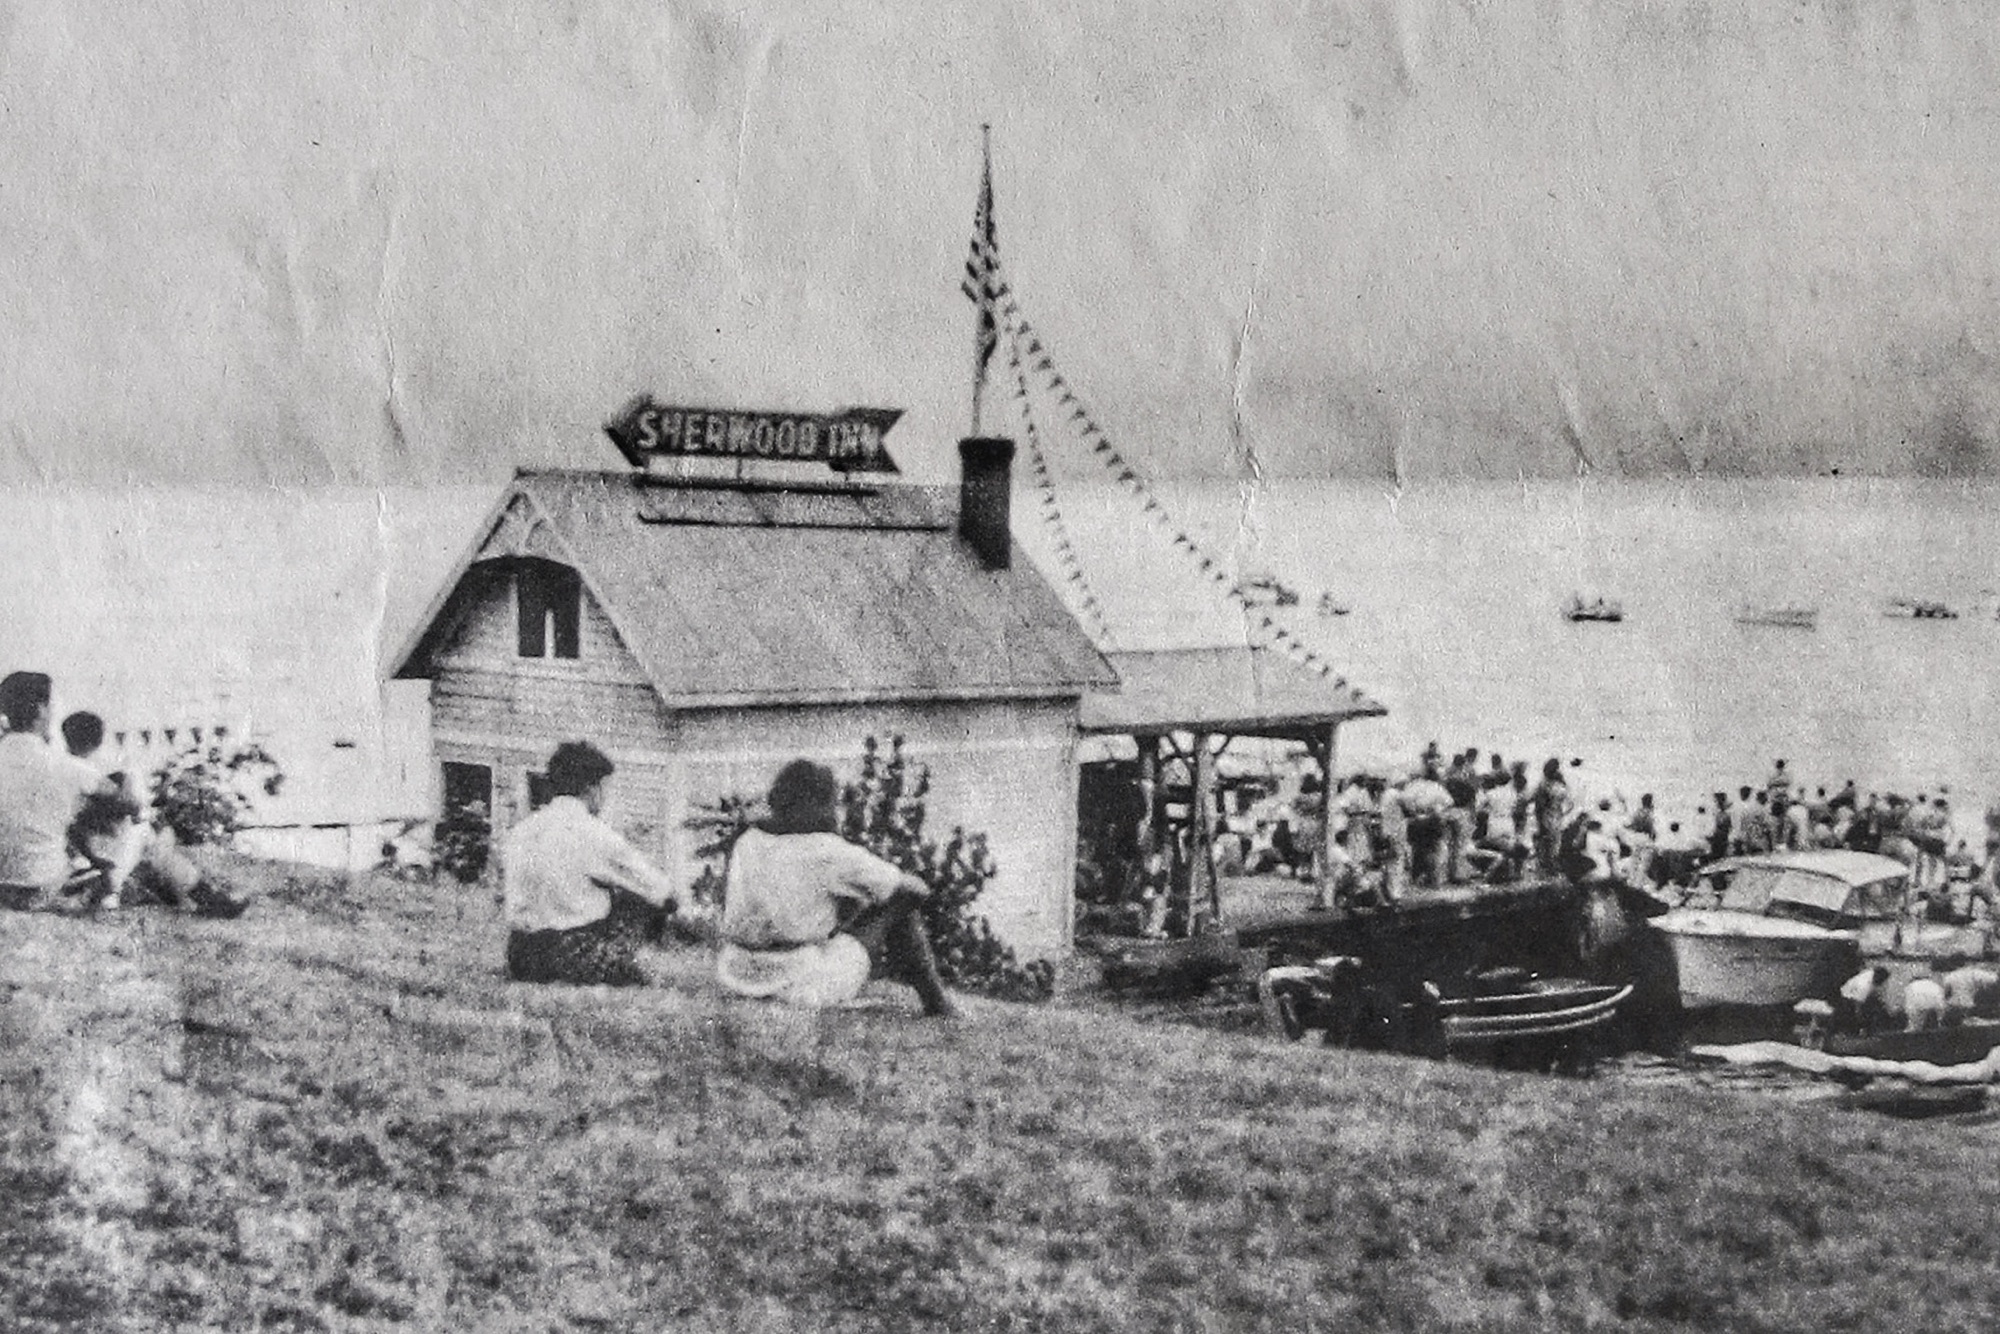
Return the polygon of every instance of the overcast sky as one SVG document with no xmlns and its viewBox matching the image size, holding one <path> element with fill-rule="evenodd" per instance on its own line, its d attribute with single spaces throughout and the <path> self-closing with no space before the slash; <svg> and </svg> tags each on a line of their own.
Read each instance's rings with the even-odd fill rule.
<svg viewBox="0 0 2000 1334">
<path fill-rule="evenodd" d="M 890 442 L 913 472 L 937 474 L 966 427 L 971 311 L 956 289 L 977 186 L 979 123 L 993 122 L 1002 249 L 1024 306 L 1106 428 L 1149 470 L 1268 470 L 1381 477 L 1646 472 L 1969 471 L 2000 458 L 2000 40 L 1989 0 L 1399 0 L 1381 3 L 1091 4 L 713 4 L 627 0 L 356 0 L 336 5 L 35 0 L 0 9 L 0 481 L 490 482 L 518 463 L 620 466 L 598 426 L 635 390 L 695 403 L 908 409 Z"/>
</svg>

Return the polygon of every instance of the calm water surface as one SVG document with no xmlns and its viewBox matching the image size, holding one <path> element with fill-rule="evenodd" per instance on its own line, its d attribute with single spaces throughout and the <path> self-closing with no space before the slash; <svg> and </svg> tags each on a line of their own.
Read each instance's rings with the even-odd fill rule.
<svg viewBox="0 0 2000 1334">
<path fill-rule="evenodd" d="M 1760 781 L 1779 754 L 1808 782 L 1917 792 L 1949 783 L 1963 823 L 2000 790 L 2000 698 L 1988 667 L 2000 652 L 2000 544 L 1992 535 L 2000 490 L 1988 485 L 1809 481 L 1420 486 L 1399 494 L 1357 484 L 1167 487 L 1162 496 L 1196 538 L 1245 569 L 1270 569 L 1307 595 L 1288 622 L 1392 713 L 1343 731 L 1345 763 L 1402 764 L 1427 740 L 1501 750 L 1511 757 L 1584 756 L 1607 786 L 1655 790 L 1675 814 L 1718 785 Z M 288 493 L 245 489 L 0 495 L 0 644 L 6 666 L 41 664 L 62 675 L 68 700 L 137 726 L 253 705 L 299 776 L 294 808 L 340 803 L 373 788 L 385 810 L 406 806 L 427 772 L 420 691 L 383 694 L 376 679 L 498 490 Z M 1240 638 L 1244 625 L 1124 495 L 1106 488 L 1064 487 L 1063 506 L 1072 537 L 1121 643 L 1134 647 Z M 1816 632 L 1736 625 L 1733 610 L 1745 602 L 1816 605 Z M 1570 625 L 1557 612 L 1577 589 L 1622 599 L 1624 623 Z M 1946 599 L 1966 614 L 1950 623 L 1887 619 L 1881 605 L 1893 596 Z M 1031 496 L 1016 505 L 1023 543 L 1053 569 Z M 1309 605 L 1326 589 L 1354 607 L 1351 616 L 1322 619 Z"/>
</svg>

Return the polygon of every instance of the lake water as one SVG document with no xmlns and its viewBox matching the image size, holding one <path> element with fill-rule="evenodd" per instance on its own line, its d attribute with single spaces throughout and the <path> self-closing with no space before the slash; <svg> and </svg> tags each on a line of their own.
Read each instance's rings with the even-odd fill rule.
<svg viewBox="0 0 2000 1334">
<path fill-rule="evenodd" d="M 1932 791 L 1948 783 L 1962 824 L 1974 823 L 1988 795 L 2000 795 L 2000 702 L 1989 667 L 2000 650 L 2000 544 L 1993 527 L 2000 487 L 1835 480 L 1427 486 L 1397 493 L 1353 484 L 1288 485 L 1245 491 L 1167 491 L 1167 503 L 1200 541 L 1247 569 L 1269 569 L 1306 596 L 1288 623 L 1391 714 L 1343 729 L 1343 763 L 1406 766 L 1429 739 L 1533 760 L 1580 755 L 1603 783 L 1632 795 L 1652 789 L 1673 814 L 1686 815 L 1716 787 L 1760 784 L 1777 756 L 1811 786 L 1855 779 L 1864 790 Z M 1189 618 L 1166 595 L 1161 573 L 1188 570 L 1128 500 L 1100 491 L 1081 509 L 1094 519 L 1072 535 L 1090 569 L 1117 569 L 1149 591 L 1112 629 L 1135 645 L 1216 634 L 1242 615 Z M 1816 631 L 1738 625 L 1734 612 L 1743 603 L 1812 605 L 1821 613 Z M 1622 600 L 1623 623 L 1570 624 L 1558 611 L 1574 590 Z M 1915 621 L 1882 615 L 1891 597 L 1944 599 L 1965 613 L 1958 621 Z M 1350 616 L 1321 619 L 1310 606 L 1324 589 L 1352 607 Z"/>
<path fill-rule="evenodd" d="M 1197 539 L 1244 570 L 1269 569 L 1307 596 L 1287 622 L 1391 713 L 1343 730 L 1342 765 L 1404 765 L 1428 739 L 1531 759 L 1580 755 L 1606 786 L 1657 792 L 1674 815 L 1717 786 L 1761 781 L 1779 755 L 1808 783 L 1918 792 L 1949 784 L 1967 833 L 2000 783 L 2000 698 L 1987 667 L 2000 649 L 2000 545 L 1991 530 L 2000 488 L 1942 483 L 1817 480 L 1420 486 L 1399 494 L 1353 483 L 1163 487 L 1163 500 Z M 13 491 L 0 501 L 0 668 L 35 665 L 57 673 L 64 704 L 104 712 L 141 760 L 164 745 L 163 728 L 234 722 L 263 734 L 294 776 L 279 814 L 290 819 L 362 819 L 421 810 L 429 783 L 421 684 L 383 689 L 378 675 L 494 499 L 498 488 L 290 493 L 263 490 Z M 1240 638 L 1243 623 L 1122 491 L 1065 486 L 1062 505 L 1075 545 L 1123 647 L 1163 646 Z M 1816 605 L 1817 630 L 1739 626 L 1734 608 L 1746 602 Z M 1621 599 L 1623 624 L 1568 624 L 1558 609 L 1578 589 Z M 1956 622 L 1889 619 L 1881 607 L 1896 595 L 1947 600 L 1966 613 Z M 1052 569 L 1031 496 L 1016 502 L 1023 543 Z M 1311 605 L 1323 589 L 1352 606 L 1351 616 L 1322 619 Z"/>
</svg>

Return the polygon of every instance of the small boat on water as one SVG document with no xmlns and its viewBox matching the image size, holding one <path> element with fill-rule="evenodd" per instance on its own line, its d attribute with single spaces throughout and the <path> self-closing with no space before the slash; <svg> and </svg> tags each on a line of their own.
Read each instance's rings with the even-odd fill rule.
<svg viewBox="0 0 2000 1334">
<path fill-rule="evenodd" d="M 1726 859 L 1703 869 L 1702 877 L 1724 883 L 1713 907 L 1683 906 L 1649 920 L 1648 928 L 1664 937 L 1673 959 L 1683 1009 L 1780 1006 L 1811 998 L 1828 999 L 1860 965 L 1862 923 L 1897 919 L 1903 914 L 1910 870 L 1900 861 L 1872 854 L 1836 850 L 1785 853 Z"/>
<path fill-rule="evenodd" d="M 1735 619 L 1740 624 L 1746 625 L 1806 629 L 1816 629 L 1818 608 L 1798 605 L 1755 606 L 1747 605 L 1738 608 Z"/>
<path fill-rule="evenodd" d="M 1960 613 L 1949 605 L 1940 601 L 1902 598 L 1894 598 L 1887 603 L 1883 615 L 1894 618 L 1955 620 L 1959 618 Z"/>
<path fill-rule="evenodd" d="M 1573 622 L 1621 622 L 1624 617 L 1622 604 L 1617 600 L 1599 596 L 1586 599 L 1581 593 L 1573 593 L 1562 609 L 1565 620 Z"/>
</svg>

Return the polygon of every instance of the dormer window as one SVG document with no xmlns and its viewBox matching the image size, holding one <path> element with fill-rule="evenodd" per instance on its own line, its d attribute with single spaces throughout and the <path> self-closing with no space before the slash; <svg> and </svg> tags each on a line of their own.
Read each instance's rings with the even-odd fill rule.
<svg viewBox="0 0 2000 1334">
<path fill-rule="evenodd" d="M 579 575 L 574 568 L 550 561 L 526 559 L 518 563 L 515 576 L 519 657 L 526 658 L 578 659 L 579 655 L 579 633 L 581 588 Z"/>
</svg>

